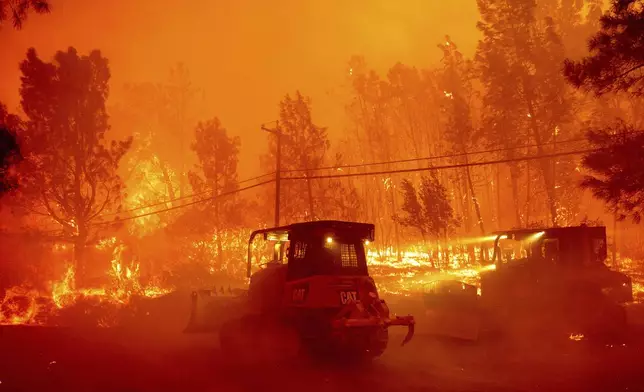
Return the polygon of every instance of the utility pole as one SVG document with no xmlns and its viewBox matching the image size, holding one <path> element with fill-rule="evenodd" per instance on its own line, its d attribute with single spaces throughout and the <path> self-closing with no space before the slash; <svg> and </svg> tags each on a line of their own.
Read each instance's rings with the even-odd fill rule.
<svg viewBox="0 0 644 392">
<path fill-rule="evenodd" d="M 282 134 L 279 127 L 279 121 L 275 121 L 275 129 L 266 128 L 264 124 L 261 127 L 261 129 L 272 134 L 276 135 L 277 139 L 276 163 L 275 178 L 275 221 L 274 223 L 275 227 L 278 227 L 280 223 L 280 217 L 279 213 L 280 205 L 280 189 L 281 167 L 281 144 Z"/>
</svg>

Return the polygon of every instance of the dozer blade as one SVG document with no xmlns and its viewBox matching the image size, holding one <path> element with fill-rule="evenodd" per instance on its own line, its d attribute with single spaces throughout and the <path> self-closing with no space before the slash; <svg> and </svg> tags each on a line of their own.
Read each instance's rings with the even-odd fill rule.
<svg viewBox="0 0 644 392">
<path fill-rule="evenodd" d="M 201 290 L 193 291 L 191 295 L 191 312 L 188 324 L 183 332 L 186 333 L 208 333 L 218 331 L 224 322 L 239 315 L 245 308 L 245 296 L 241 295 L 233 295 L 230 291 L 216 290 Z"/>
</svg>

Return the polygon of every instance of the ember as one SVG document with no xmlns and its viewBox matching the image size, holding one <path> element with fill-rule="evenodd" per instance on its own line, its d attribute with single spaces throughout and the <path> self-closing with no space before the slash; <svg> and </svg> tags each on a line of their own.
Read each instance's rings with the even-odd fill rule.
<svg viewBox="0 0 644 392">
<path fill-rule="evenodd" d="M 584 339 L 584 335 L 582 334 L 570 334 L 569 339 L 575 341 L 580 341 Z"/>
</svg>

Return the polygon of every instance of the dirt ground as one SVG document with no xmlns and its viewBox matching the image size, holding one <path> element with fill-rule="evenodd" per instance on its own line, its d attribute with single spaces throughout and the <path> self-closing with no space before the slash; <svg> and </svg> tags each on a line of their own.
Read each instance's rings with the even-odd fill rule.
<svg viewBox="0 0 644 392">
<path fill-rule="evenodd" d="M 84 329 L 14 326 L 0 327 L 0 391 L 86 392 L 95 391 L 279 391 L 526 391 L 644 391 L 644 377 L 642 357 L 644 350 L 644 336 L 637 332 L 628 343 L 610 345 L 568 340 L 556 344 L 530 339 L 491 341 L 474 344 L 441 341 L 422 334 L 421 330 L 407 346 L 399 347 L 406 330 L 392 330 L 389 348 L 383 356 L 369 365 L 315 363 L 306 357 L 291 363 L 275 363 L 249 367 L 233 365 L 221 355 L 216 335 L 182 335 L 181 329 L 187 319 L 183 313 L 168 311 L 142 324 L 116 329 Z"/>
<path fill-rule="evenodd" d="M 644 374 L 642 370 L 642 343 L 596 347 L 587 343 L 572 341 L 560 347 L 531 346 L 498 342 L 493 344 L 475 345 L 442 342 L 423 336 L 417 336 L 408 346 L 399 347 L 394 343 L 402 339 L 402 334 L 392 333 L 392 344 L 384 356 L 367 366 L 322 364 L 304 359 L 295 363 L 272 364 L 250 367 L 239 367 L 229 363 L 222 357 L 214 336 L 165 335 L 121 330 L 79 331 L 59 329 L 16 327 L 4 327 L 0 339 L 0 391 L 232 391 L 278 390 L 283 391 L 333 391 L 337 390 L 404 391 L 644 391 Z"/>
</svg>

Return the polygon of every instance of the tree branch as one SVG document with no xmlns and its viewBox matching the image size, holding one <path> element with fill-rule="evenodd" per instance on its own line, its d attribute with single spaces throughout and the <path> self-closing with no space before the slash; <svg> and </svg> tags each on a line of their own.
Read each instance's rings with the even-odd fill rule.
<svg viewBox="0 0 644 392">
<path fill-rule="evenodd" d="M 90 183 L 91 195 L 86 205 L 83 206 L 83 217 L 85 217 L 89 214 L 90 214 L 93 203 L 94 205 L 96 194 L 96 179 L 90 176 L 87 172 L 87 168 L 85 166 L 83 169 L 87 182 L 89 182 Z"/>
<path fill-rule="evenodd" d="M 110 194 L 110 189 L 106 186 L 105 186 L 107 193 L 107 194 L 103 203 L 101 207 L 93 214 L 89 217 L 86 219 L 89 221 L 93 220 L 95 218 L 104 210 L 110 199 L 111 193 Z"/>
<path fill-rule="evenodd" d="M 48 212 L 50 217 L 51 217 L 60 224 L 67 228 L 69 228 L 73 229 L 73 227 L 67 222 L 58 216 L 54 211 L 49 204 L 49 200 L 46 195 L 46 191 L 42 191 L 41 194 L 43 198 L 44 202 L 44 205 Z"/>
</svg>

